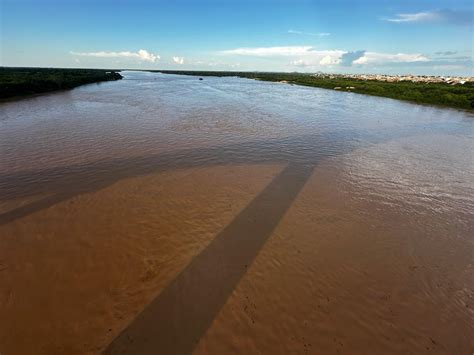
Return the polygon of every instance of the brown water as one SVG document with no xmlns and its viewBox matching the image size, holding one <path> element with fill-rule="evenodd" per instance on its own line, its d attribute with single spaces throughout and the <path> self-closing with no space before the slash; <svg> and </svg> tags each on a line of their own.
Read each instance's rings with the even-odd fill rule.
<svg viewBox="0 0 474 355">
<path fill-rule="evenodd" d="M 156 354 L 470 354 L 474 353 L 474 116 L 466 112 L 422 106 L 382 98 L 234 78 L 206 78 L 127 72 L 123 81 L 83 86 L 73 90 L 0 104 L 0 354 L 95 354 L 99 353 Z"/>
</svg>

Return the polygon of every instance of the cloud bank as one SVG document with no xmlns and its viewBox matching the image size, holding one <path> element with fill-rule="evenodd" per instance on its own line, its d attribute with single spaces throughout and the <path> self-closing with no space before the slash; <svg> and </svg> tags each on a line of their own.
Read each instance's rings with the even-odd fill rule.
<svg viewBox="0 0 474 355">
<path fill-rule="evenodd" d="M 396 63 L 407 63 L 422 62 L 426 62 L 430 60 L 429 58 L 421 54 L 407 54 L 401 53 L 395 54 L 391 54 L 372 52 L 365 52 L 364 54 L 355 60 L 352 61 L 352 64 L 359 65 L 373 64 Z"/>
<path fill-rule="evenodd" d="M 307 67 L 330 66 L 338 65 L 345 66 L 377 64 L 398 63 L 426 62 L 430 60 L 427 56 L 420 54 L 412 54 L 400 53 L 394 54 L 386 53 L 370 52 L 363 50 L 354 51 L 334 50 L 319 50 L 311 46 L 281 46 L 277 47 L 240 48 L 222 51 L 221 54 L 270 58 L 281 58 L 290 57 L 293 59 L 290 64 L 300 67 Z"/>
<path fill-rule="evenodd" d="M 151 53 L 143 49 L 141 49 L 137 52 L 124 51 L 118 52 L 107 52 L 103 51 L 97 52 L 77 52 L 71 51 L 70 54 L 77 56 L 93 57 L 104 58 L 130 58 L 153 63 L 160 59 L 159 55 Z"/>
<path fill-rule="evenodd" d="M 304 55 L 311 51 L 312 47 L 310 46 L 276 46 L 276 47 L 242 48 L 221 51 L 220 53 L 226 55 L 230 55 L 253 56 L 258 57 L 281 56 L 293 56 Z"/>
</svg>

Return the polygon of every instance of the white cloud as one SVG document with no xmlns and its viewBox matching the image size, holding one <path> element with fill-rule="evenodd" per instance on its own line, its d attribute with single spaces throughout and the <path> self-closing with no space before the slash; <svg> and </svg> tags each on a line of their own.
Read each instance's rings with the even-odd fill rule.
<svg viewBox="0 0 474 355">
<path fill-rule="evenodd" d="M 397 14 L 395 18 L 389 18 L 385 19 L 386 21 L 393 22 L 401 23 L 402 22 L 423 22 L 436 20 L 439 16 L 437 13 L 433 12 L 418 12 L 420 13 L 402 14 Z"/>
<path fill-rule="evenodd" d="M 290 29 L 289 31 L 288 29 L 288 33 L 293 34 L 300 35 L 304 35 L 322 37 L 328 36 L 331 34 L 327 32 L 323 32 L 315 33 L 307 32 L 295 30 Z"/>
<path fill-rule="evenodd" d="M 220 54 L 231 55 L 254 56 L 258 57 L 281 56 L 295 56 L 308 54 L 312 50 L 312 46 L 280 46 L 278 47 L 240 48 L 222 51 L 221 50 Z"/>
<path fill-rule="evenodd" d="M 280 46 L 278 47 L 238 48 L 220 52 L 229 55 L 234 55 L 255 57 L 274 58 L 275 60 L 288 57 L 292 59 L 289 64 L 300 67 L 311 68 L 331 67 L 337 65 L 341 66 L 364 65 L 369 65 L 374 64 L 381 65 L 391 63 L 403 63 L 426 62 L 431 60 L 424 55 L 415 53 L 416 54 L 397 53 L 397 54 L 369 52 L 362 50 L 355 51 L 335 50 L 318 50 L 311 46 Z"/>
<path fill-rule="evenodd" d="M 147 61 L 153 63 L 160 59 L 160 55 L 154 54 L 142 49 L 137 52 L 124 51 L 118 52 L 107 52 L 103 51 L 97 52 L 77 52 L 71 51 L 70 54 L 78 56 L 83 56 L 105 58 L 128 58 L 137 59 L 143 61 Z"/>
<path fill-rule="evenodd" d="M 187 64 L 192 66 L 205 67 L 210 67 L 215 68 L 217 67 L 223 69 L 234 69 L 239 68 L 241 67 L 241 63 L 231 63 L 220 61 L 205 61 L 200 60 L 196 61 L 187 61 Z"/>
<path fill-rule="evenodd" d="M 234 55 L 273 58 L 286 57 L 291 57 L 296 58 L 290 63 L 297 66 L 306 67 L 322 65 L 331 65 L 338 64 L 341 56 L 345 53 L 345 51 L 337 50 L 317 50 L 311 46 L 280 46 L 278 47 L 241 48 L 240 48 L 220 52 L 227 55 Z"/>
<path fill-rule="evenodd" d="M 315 63 L 306 60 L 300 59 L 296 60 L 294 60 L 291 64 L 295 65 L 296 66 L 303 67 L 307 67 L 315 65 L 313 64 Z"/>
<path fill-rule="evenodd" d="M 340 58 L 330 57 L 332 56 L 328 55 L 324 57 L 319 61 L 319 64 L 324 66 L 325 65 L 332 65 L 337 64 L 340 62 Z"/>
<path fill-rule="evenodd" d="M 312 49 L 314 50 L 308 51 L 306 55 L 297 59 L 292 62 L 292 64 L 301 67 L 314 68 L 314 69 L 322 67 L 329 67 L 340 64 L 341 58 L 346 52 L 339 50 L 316 50 Z"/>
<path fill-rule="evenodd" d="M 364 65 L 369 64 L 397 63 L 423 62 L 429 61 L 429 58 L 421 54 L 406 54 L 402 53 L 394 54 L 379 53 L 373 52 L 365 52 L 363 56 L 353 61 L 352 64 Z"/>
<path fill-rule="evenodd" d="M 270 47 L 248 48 L 241 48 L 233 49 L 221 52 L 223 54 L 229 55 L 231 54 L 243 56 L 265 57 L 269 58 L 286 57 L 292 57 L 296 58 L 291 62 L 291 64 L 302 67 L 321 66 L 319 65 L 325 66 L 339 64 L 341 57 L 347 51 L 335 50 L 317 50 L 311 46 L 283 46 L 281 47 Z"/>
<path fill-rule="evenodd" d="M 174 63 L 181 65 L 184 64 L 184 57 L 174 57 L 172 58 Z"/>
<path fill-rule="evenodd" d="M 472 23 L 474 14 L 472 9 L 468 10 L 454 10 L 444 9 L 442 10 L 436 10 L 414 13 L 407 13 L 397 14 L 395 17 L 383 19 L 386 21 L 397 23 L 415 23 L 436 22 L 440 22 L 452 24 L 457 25 L 465 25 L 472 26 Z"/>
<path fill-rule="evenodd" d="M 330 54 L 324 55 L 320 52 L 315 54 L 313 57 L 305 59 L 299 59 L 292 62 L 293 65 L 300 67 L 310 67 L 329 66 L 336 65 L 340 63 L 340 55 L 337 51 Z"/>
</svg>

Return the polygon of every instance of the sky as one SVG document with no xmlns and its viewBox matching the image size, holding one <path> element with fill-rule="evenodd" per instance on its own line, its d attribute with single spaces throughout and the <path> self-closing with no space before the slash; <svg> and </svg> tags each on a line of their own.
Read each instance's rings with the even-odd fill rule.
<svg viewBox="0 0 474 355">
<path fill-rule="evenodd" d="M 474 76 L 474 2 L 470 0 L 368 0 L 364 1 L 332 0 L 166 0 L 0 0 L 0 66 L 73 67 L 78 68 L 211 70 L 352 73 L 365 73 Z"/>
</svg>

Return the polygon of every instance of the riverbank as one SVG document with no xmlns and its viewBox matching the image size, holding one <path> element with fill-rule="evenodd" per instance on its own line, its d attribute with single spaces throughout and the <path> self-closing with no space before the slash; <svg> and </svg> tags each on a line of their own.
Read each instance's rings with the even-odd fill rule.
<svg viewBox="0 0 474 355">
<path fill-rule="evenodd" d="M 215 76 L 219 77 L 232 76 L 260 80 L 315 87 L 383 97 L 414 102 L 421 104 L 439 105 L 440 106 L 464 109 L 474 111 L 474 86 L 471 82 L 463 85 L 451 85 L 444 83 L 394 82 L 388 82 L 372 80 L 363 80 L 343 78 L 336 78 L 318 77 L 311 74 L 297 73 L 273 73 L 251 72 L 230 72 L 208 71 L 175 71 L 165 70 L 160 72 L 166 74 L 173 74 L 203 76 Z"/>
<path fill-rule="evenodd" d="M 12 98 L 13 97 L 30 95 L 60 90 L 71 89 L 86 84 L 107 81 L 119 80 L 123 78 L 118 72 L 98 69 L 74 69 L 40 68 L 22 68 L 0 67 L 0 99 Z"/>
</svg>

